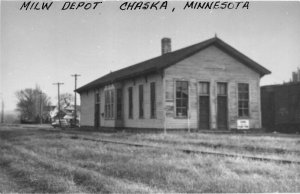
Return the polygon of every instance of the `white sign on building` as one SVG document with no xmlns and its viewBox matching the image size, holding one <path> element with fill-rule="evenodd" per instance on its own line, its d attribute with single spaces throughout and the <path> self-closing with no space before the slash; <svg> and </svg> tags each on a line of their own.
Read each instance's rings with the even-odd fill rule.
<svg viewBox="0 0 300 194">
<path fill-rule="evenodd" d="M 246 130 L 250 128 L 249 121 L 250 120 L 244 119 L 240 119 L 238 120 L 237 121 L 237 129 L 241 130 L 245 130 L 246 128 Z"/>
</svg>

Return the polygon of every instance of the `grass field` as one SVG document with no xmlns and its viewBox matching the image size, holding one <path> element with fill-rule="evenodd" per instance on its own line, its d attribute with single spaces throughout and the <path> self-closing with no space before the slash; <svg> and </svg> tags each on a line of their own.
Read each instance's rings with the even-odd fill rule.
<svg viewBox="0 0 300 194">
<path fill-rule="evenodd" d="M 68 130 L 64 131 L 45 128 L 41 129 L 34 127 L 1 126 L 0 133 L 0 192 L 45 193 L 75 193 L 79 192 L 122 193 L 210 192 L 300 192 L 300 165 L 256 161 L 239 158 L 234 158 L 197 154 L 187 154 L 174 149 L 185 147 L 193 149 L 242 154 L 295 160 L 300 161 L 300 137 L 289 135 L 262 135 L 224 134 L 203 134 L 199 133 L 159 134 L 109 133 L 73 131 Z M 154 145 L 166 146 L 166 149 L 161 149 L 138 147 L 84 140 L 82 137 L 144 143 Z"/>
</svg>

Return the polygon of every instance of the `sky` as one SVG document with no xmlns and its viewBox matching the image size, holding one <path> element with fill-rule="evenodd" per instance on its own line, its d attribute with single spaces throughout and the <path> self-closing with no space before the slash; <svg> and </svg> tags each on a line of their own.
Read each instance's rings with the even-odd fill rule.
<svg viewBox="0 0 300 194">
<path fill-rule="evenodd" d="M 24 1 L 1 1 L 1 43 L 0 92 L 5 104 L 5 110 L 15 110 L 17 101 L 15 95 L 16 91 L 27 88 L 33 88 L 38 84 L 44 92 L 50 96 L 53 104 L 57 103 L 57 86 L 52 83 L 59 82 L 65 83 L 60 87 L 61 93 L 72 93 L 74 89 L 74 78 L 70 75 L 76 73 L 81 75 L 78 79 L 78 88 L 108 73 L 160 55 L 161 51 L 161 38 L 168 37 L 172 39 L 172 51 L 176 50 L 205 40 L 214 37 L 216 33 L 219 38 L 271 71 L 273 73 L 262 78 L 260 85 L 277 84 L 289 81 L 293 72 L 300 66 L 300 1 L 269 1 L 265 2 L 251 1 L 248 9 L 233 9 L 201 10 L 183 9 L 186 1 L 168 1 L 168 10 L 134 10 L 124 11 L 120 10 L 121 1 L 105 1 L 94 9 L 60 10 L 66 1 L 55 1 L 49 10 L 19 10 Z M 176 8 L 173 13 L 171 8 Z"/>
</svg>

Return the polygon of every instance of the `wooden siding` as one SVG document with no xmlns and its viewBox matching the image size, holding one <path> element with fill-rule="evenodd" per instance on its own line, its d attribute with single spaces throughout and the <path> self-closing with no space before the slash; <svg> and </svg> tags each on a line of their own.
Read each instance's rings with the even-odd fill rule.
<svg viewBox="0 0 300 194">
<path fill-rule="evenodd" d="M 81 112 L 80 125 L 83 126 L 94 126 L 94 118 L 95 94 L 93 90 L 92 90 L 88 92 L 84 92 L 80 94 L 81 102 Z"/>
<path fill-rule="evenodd" d="M 251 116 L 244 119 L 250 119 L 250 128 L 261 128 L 260 95 L 260 91 L 259 84 L 260 76 L 255 72 L 219 49 L 215 46 L 211 46 L 198 53 L 166 69 L 164 80 L 166 84 L 166 89 L 165 93 L 166 99 L 165 103 L 166 109 L 166 124 L 167 128 L 187 128 L 188 126 L 191 128 L 198 128 L 198 89 L 200 80 L 210 82 L 210 128 L 216 128 L 217 124 L 216 116 L 217 114 L 217 82 L 226 82 L 228 86 L 228 118 L 229 128 L 236 128 L 236 121 L 238 118 L 238 98 L 237 83 L 249 83 L 250 107 L 249 111 Z M 189 80 L 190 119 L 176 118 L 175 113 L 175 101 L 174 97 L 175 91 L 175 84 L 176 80 Z"/>
<path fill-rule="evenodd" d="M 162 86 L 162 77 L 158 73 L 154 75 L 150 75 L 146 77 L 140 77 L 133 80 L 128 80 L 123 83 L 123 126 L 130 128 L 163 128 L 163 109 L 162 101 L 163 103 L 162 97 L 163 93 Z M 155 81 L 156 85 L 156 118 L 151 118 L 150 101 L 150 83 Z M 139 93 L 138 89 L 140 84 L 143 84 L 144 90 L 144 117 L 139 119 Z M 128 90 L 129 86 L 133 88 L 133 118 L 128 118 L 129 107 L 128 100 Z"/>
<path fill-rule="evenodd" d="M 141 76 L 134 79 L 129 79 L 120 83 L 116 83 L 99 88 L 101 102 L 100 113 L 100 121 L 101 127 L 149 128 L 164 128 L 165 125 L 167 129 L 184 129 L 188 128 L 195 129 L 199 128 L 199 81 L 210 82 L 210 128 L 214 130 L 217 126 L 217 121 L 216 117 L 217 113 L 217 82 L 226 82 L 228 89 L 227 93 L 228 99 L 228 128 L 236 128 L 236 122 L 238 118 L 238 94 L 237 87 L 238 83 L 249 83 L 249 103 L 250 107 L 249 112 L 250 116 L 244 119 L 249 119 L 251 128 L 261 128 L 260 93 L 259 83 L 261 75 L 244 65 L 215 46 L 211 46 L 198 53 L 175 64 L 165 69 L 163 79 L 160 73 L 145 76 Z M 123 95 L 122 120 L 108 119 L 104 118 L 104 107 L 105 99 L 104 91 L 108 89 L 114 89 L 116 94 L 116 88 L 122 88 Z M 175 84 L 176 80 L 184 80 L 189 81 L 189 119 L 176 117 L 175 111 Z M 82 114 L 81 117 L 81 125 L 94 126 L 94 89 L 87 94 L 85 91 L 81 95 Z M 156 82 L 156 118 L 151 118 L 150 111 L 150 82 Z M 144 86 L 144 118 L 139 118 L 138 88 L 142 83 Z M 128 88 L 133 87 L 133 118 L 128 118 Z M 115 94 L 114 113 L 116 119 L 116 96 Z"/>
<path fill-rule="evenodd" d="M 162 85 L 162 78 L 160 74 L 154 74 L 150 75 L 128 80 L 121 83 L 116 83 L 108 85 L 104 87 L 98 88 L 100 95 L 100 123 L 101 127 L 115 127 L 138 128 L 163 128 L 164 117 L 163 110 L 162 98 L 163 94 Z M 84 126 L 94 126 L 94 90 L 88 92 L 88 96 L 86 92 L 81 93 L 82 110 L 81 125 Z M 104 114 L 105 110 L 105 96 L 104 94 L 105 90 L 109 90 L 111 89 L 115 90 L 114 105 L 114 119 L 109 119 L 105 118 Z M 121 87 L 123 94 L 123 107 L 122 120 L 116 120 L 116 89 Z M 156 97 L 156 117 L 151 119 L 150 104 L 150 83 L 155 81 Z M 144 88 L 144 117 L 139 119 L 138 87 L 142 84 Z M 128 90 L 129 86 L 133 88 L 133 118 L 128 118 Z"/>
</svg>

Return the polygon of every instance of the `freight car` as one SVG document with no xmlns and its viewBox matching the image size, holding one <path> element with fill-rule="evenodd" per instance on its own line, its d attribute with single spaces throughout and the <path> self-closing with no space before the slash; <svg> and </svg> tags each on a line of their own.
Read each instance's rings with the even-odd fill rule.
<svg viewBox="0 0 300 194">
<path fill-rule="evenodd" d="M 276 131 L 289 133 L 294 132 L 300 132 L 300 82 L 296 83 L 291 83 L 279 85 L 273 85 L 265 86 L 261 87 L 261 96 L 262 118 L 262 126 L 269 131 Z"/>
</svg>

